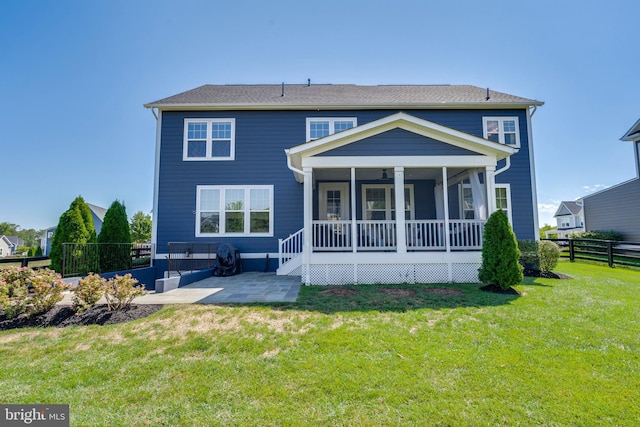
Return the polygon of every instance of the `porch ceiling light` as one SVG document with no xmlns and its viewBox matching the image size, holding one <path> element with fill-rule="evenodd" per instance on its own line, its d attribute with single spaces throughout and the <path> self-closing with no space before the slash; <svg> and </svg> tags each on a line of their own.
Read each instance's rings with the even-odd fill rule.
<svg viewBox="0 0 640 427">
<path fill-rule="evenodd" d="M 388 180 L 389 178 L 388 179 L 387 169 L 382 169 L 382 174 L 381 179 L 384 180 Z"/>
</svg>

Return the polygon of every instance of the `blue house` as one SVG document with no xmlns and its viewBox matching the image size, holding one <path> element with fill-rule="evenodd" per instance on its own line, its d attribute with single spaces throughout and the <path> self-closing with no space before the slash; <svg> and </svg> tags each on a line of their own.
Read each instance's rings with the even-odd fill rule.
<svg viewBox="0 0 640 427">
<path fill-rule="evenodd" d="M 505 210 L 519 239 L 535 239 L 538 228 L 531 118 L 542 102 L 467 85 L 373 86 L 310 84 L 302 85 L 207 85 L 144 105 L 152 110 L 157 120 L 153 232 L 156 265 L 165 266 L 169 242 L 228 242 L 239 248 L 245 270 L 267 268 L 280 274 L 298 275 L 305 284 L 476 282 L 481 256 L 483 229 L 488 215 L 497 209 Z"/>
</svg>

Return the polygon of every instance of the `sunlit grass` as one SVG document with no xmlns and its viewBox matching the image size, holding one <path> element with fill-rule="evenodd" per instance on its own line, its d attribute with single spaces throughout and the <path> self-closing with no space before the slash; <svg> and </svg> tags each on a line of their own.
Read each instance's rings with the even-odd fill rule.
<svg viewBox="0 0 640 427">
<path fill-rule="evenodd" d="M 168 307 L 148 318 L 126 324 L 42 330 L 32 329 L 0 332 L 0 403 L 69 403 L 72 425 L 546 425 L 632 425 L 640 423 L 640 355 L 640 272 L 563 261 L 558 269 L 574 280 L 524 279 L 520 297 L 484 293 L 476 285 L 392 286 L 407 291 L 404 296 L 381 292 L 382 286 L 357 286 L 353 295 L 327 295 L 325 287 L 303 287 L 297 303 L 273 305 L 202 306 L 194 305 Z"/>
</svg>

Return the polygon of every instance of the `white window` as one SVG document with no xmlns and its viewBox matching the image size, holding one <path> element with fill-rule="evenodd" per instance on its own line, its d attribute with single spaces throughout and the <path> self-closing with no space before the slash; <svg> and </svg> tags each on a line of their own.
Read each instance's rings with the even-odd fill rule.
<svg viewBox="0 0 640 427">
<path fill-rule="evenodd" d="M 306 133 L 306 140 L 309 141 L 320 138 L 352 128 L 357 126 L 357 118 L 307 118 Z"/>
<path fill-rule="evenodd" d="M 183 160 L 233 160 L 235 155 L 235 119 L 185 119 L 184 128 Z"/>
<path fill-rule="evenodd" d="M 507 215 L 509 222 L 513 225 L 512 218 L 511 199 L 510 184 L 495 184 L 495 203 L 496 209 L 502 209 Z"/>
<path fill-rule="evenodd" d="M 395 205 L 395 188 L 393 184 L 386 185 L 368 184 L 362 186 L 362 217 L 366 220 L 396 220 Z M 404 208 L 405 214 L 405 219 L 414 219 L 414 186 L 408 183 L 405 187 L 405 204 Z"/>
<path fill-rule="evenodd" d="M 520 147 L 519 122 L 517 117 L 483 117 L 483 126 L 484 138 L 496 142 L 515 147 Z"/>
<path fill-rule="evenodd" d="M 461 199 L 461 204 L 460 202 L 461 210 L 461 219 L 475 219 L 475 212 L 473 195 L 472 191 L 471 184 L 461 184 L 461 193 L 460 191 Z"/>
<path fill-rule="evenodd" d="M 273 236 L 273 186 L 197 186 L 196 207 L 196 237 L 209 236 L 234 235 L 243 236 Z"/>
</svg>

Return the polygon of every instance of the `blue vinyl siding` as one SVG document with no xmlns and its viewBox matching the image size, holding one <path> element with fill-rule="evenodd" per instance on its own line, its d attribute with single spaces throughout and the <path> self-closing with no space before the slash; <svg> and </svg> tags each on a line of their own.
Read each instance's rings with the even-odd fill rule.
<svg viewBox="0 0 640 427">
<path fill-rule="evenodd" d="M 320 154 L 318 156 L 366 156 L 413 155 L 420 156 L 473 155 L 477 155 L 477 153 L 410 132 L 403 129 L 394 129 Z"/>
<path fill-rule="evenodd" d="M 157 216 L 157 253 L 167 253 L 167 242 L 207 241 L 232 243 L 245 253 L 278 252 L 277 241 L 301 229 L 303 225 L 303 186 L 295 180 L 292 172 L 288 168 L 284 150 L 304 143 L 306 136 L 306 119 L 312 117 L 357 117 L 358 126 L 399 112 L 395 110 L 329 111 L 163 111 L 162 116 L 158 203 Z M 195 238 L 196 189 L 196 185 L 274 185 L 274 220 L 273 237 L 217 237 Z M 521 150 L 511 158 L 511 168 L 496 178 L 496 183 L 510 183 L 514 229 L 518 238 L 529 239 L 535 236 L 531 190 L 526 110 L 403 110 L 409 114 L 480 137 L 483 137 L 482 116 L 518 116 L 520 125 Z M 183 161 L 183 135 L 185 118 L 235 118 L 235 161 Z M 367 154 L 374 155 L 372 150 L 387 154 L 383 149 L 388 138 L 400 136 L 401 141 L 393 147 L 393 154 L 411 154 L 421 150 L 432 150 L 429 154 L 462 154 L 465 150 L 443 144 L 400 130 L 393 130 L 333 151 L 342 155 L 357 155 L 367 143 Z M 429 198 L 433 197 L 433 188 L 425 191 L 416 191 L 416 198 L 421 197 L 425 200 L 416 200 L 416 209 L 434 210 L 428 214 L 435 217 L 435 208 Z M 415 184 L 433 187 L 433 181 Z M 422 146 L 417 149 L 415 143 L 419 140 Z"/>
</svg>

